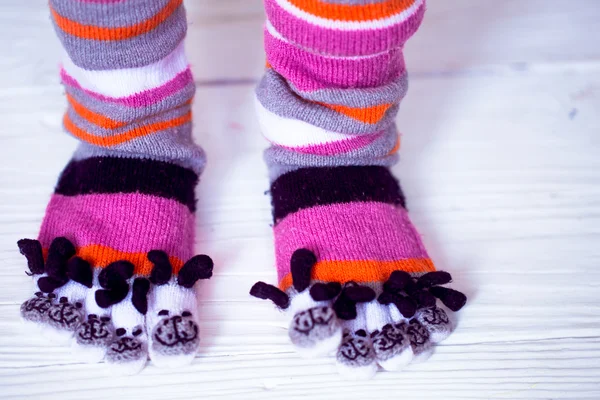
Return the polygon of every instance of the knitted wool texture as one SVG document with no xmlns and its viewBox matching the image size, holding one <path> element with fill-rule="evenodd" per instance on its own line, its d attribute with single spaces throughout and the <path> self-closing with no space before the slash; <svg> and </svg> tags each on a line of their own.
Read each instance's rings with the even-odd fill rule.
<svg viewBox="0 0 600 400">
<path fill-rule="evenodd" d="M 403 54 L 404 43 L 417 31 L 425 11 L 425 0 L 265 0 L 267 19 L 264 30 L 267 69 L 256 90 L 256 109 L 263 134 L 272 144 L 264 155 L 270 171 L 278 284 L 278 289 L 263 283 L 254 286 L 251 293 L 258 297 L 272 299 L 279 307 L 291 309 L 290 339 L 302 354 L 315 355 L 336 351 L 339 371 L 353 378 L 367 378 L 373 375 L 378 365 L 386 369 L 396 369 L 417 358 L 424 358 L 431 352 L 432 344 L 446 337 L 452 327 L 444 311 L 436 306 L 435 296 L 457 310 L 464 304 L 464 294 L 439 286 L 450 281 L 448 273 L 437 272 L 408 216 L 400 186 L 388 169 L 396 163 L 400 144 L 395 119 L 400 102 L 407 92 L 407 76 Z"/>
<path fill-rule="evenodd" d="M 150 356 L 157 365 L 176 365 L 191 362 L 198 345 L 197 304 L 193 284 L 197 279 L 209 278 L 213 262 L 206 256 L 193 258 L 195 197 L 194 190 L 205 163 L 204 153 L 191 139 L 191 103 L 196 89 L 183 46 L 187 26 L 182 0 L 129 0 L 127 2 L 50 0 L 50 10 L 55 28 L 67 54 L 59 72 L 66 91 L 68 105 L 63 121 L 65 130 L 81 142 L 72 159 L 62 173 L 47 209 L 36 244 L 34 241 L 20 241 L 21 250 L 28 258 L 41 291 L 21 308 L 24 320 L 35 323 L 48 333 L 71 343 L 77 354 L 86 361 L 98 361 L 104 359 L 112 365 L 111 371 L 136 374 Z M 52 307 L 59 303 L 70 309 L 71 316 L 53 318 Z M 46 261 L 39 261 L 38 245 Z M 31 265 L 43 265 L 34 272 Z"/>
</svg>

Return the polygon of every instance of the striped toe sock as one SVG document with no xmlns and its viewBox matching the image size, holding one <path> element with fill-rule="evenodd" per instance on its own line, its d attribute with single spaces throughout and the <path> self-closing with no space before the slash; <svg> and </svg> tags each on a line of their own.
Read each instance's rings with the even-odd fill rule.
<svg viewBox="0 0 600 400">
<path fill-rule="evenodd" d="M 76 355 L 88 362 L 105 360 L 115 373 L 132 374 L 142 369 L 150 356 L 156 365 L 173 366 L 191 362 L 198 347 L 199 331 L 194 282 L 211 277 L 213 263 L 208 256 L 194 256 L 194 215 L 196 204 L 194 191 L 205 162 L 203 151 L 192 141 L 191 107 L 195 86 L 183 45 L 187 24 L 182 0 L 83 1 L 79 0 L 50 0 L 50 11 L 55 28 L 67 54 L 60 71 L 68 105 L 63 121 L 65 130 L 80 141 L 80 145 L 61 175 L 48 205 L 38 238 L 19 240 L 19 248 L 27 258 L 30 272 L 40 290 L 21 306 L 22 317 L 49 337 L 71 343 Z"/>
<path fill-rule="evenodd" d="M 396 369 L 413 360 L 426 358 L 435 343 L 450 334 L 453 325 L 437 300 L 456 312 L 466 301 L 464 294 L 443 286 L 451 280 L 449 273 L 436 270 L 408 216 L 401 188 L 388 169 L 397 162 L 399 139 L 394 119 L 407 89 L 407 76 L 403 55 L 403 45 L 418 29 L 425 11 L 425 0 L 265 0 L 267 19 L 264 30 L 267 65 L 265 74 L 256 91 L 256 108 L 262 131 L 271 144 L 264 155 L 270 171 L 277 269 L 279 281 L 278 287 L 259 282 L 251 290 L 251 295 L 272 300 L 281 308 L 290 309 L 291 323 L 289 332 L 292 342 L 303 354 L 317 355 L 335 351 L 340 372 L 354 378 L 369 378 L 378 368 Z"/>
</svg>

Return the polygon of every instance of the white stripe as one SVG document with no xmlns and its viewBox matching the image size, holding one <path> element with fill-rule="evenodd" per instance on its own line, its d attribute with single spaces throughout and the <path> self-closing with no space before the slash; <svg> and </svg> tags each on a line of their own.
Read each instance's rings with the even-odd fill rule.
<svg viewBox="0 0 600 400">
<path fill-rule="evenodd" d="M 154 63 L 142 67 L 122 69 L 94 71 L 84 69 L 75 65 L 71 59 L 67 56 L 63 64 L 64 70 L 80 84 L 85 89 L 110 97 L 127 97 L 143 91 L 155 88 L 163 85 L 188 68 L 188 62 L 185 55 L 183 41 L 168 55 L 164 58 Z"/>
<path fill-rule="evenodd" d="M 291 148 L 333 143 L 348 139 L 354 136 L 329 131 L 312 125 L 306 122 L 282 117 L 266 109 L 255 96 L 255 102 L 258 121 L 261 128 L 262 132 L 266 139 L 275 144 Z"/>
<path fill-rule="evenodd" d="M 321 17 L 317 17 L 302 10 L 293 5 L 286 0 L 274 0 L 280 7 L 289 13 L 306 21 L 314 25 L 324 28 L 342 30 L 357 30 L 378 29 L 387 28 L 405 21 L 414 14 L 419 7 L 423 4 L 424 0 L 416 0 L 414 4 L 402 12 L 383 19 L 364 21 L 343 21 L 326 19 Z"/>
</svg>

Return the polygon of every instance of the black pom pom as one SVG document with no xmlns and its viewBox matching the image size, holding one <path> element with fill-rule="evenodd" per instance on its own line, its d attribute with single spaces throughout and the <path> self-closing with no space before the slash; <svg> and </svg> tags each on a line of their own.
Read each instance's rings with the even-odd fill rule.
<svg viewBox="0 0 600 400">
<path fill-rule="evenodd" d="M 129 285 L 124 281 L 119 281 L 114 283 L 112 289 L 101 289 L 96 291 L 95 294 L 96 303 L 102 308 L 107 308 L 124 300 L 129 290 Z"/>
<path fill-rule="evenodd" d="M 454 312 L 459 311 L 466 303 L 467 298 L 464 294 L 456 290 L 439 286 L 435 286 L 430 288 L 430 292 L 436 297 L 440 299 L 444 305 Z"/>
<path fill-rule="evenodd" d="M 312 286 L 310 290 L 310 294 L 313 300 L 318 301 L 324 301 L 331 300 L 337 296 L 341 291 L 341 284 L 337 282 L 330 282 L 328 283 L 316 283 Z"/>
<path fill-rule="evenodd" d="M 412 282 L 412 278 L 408 272 L 398 270 L 392 272 L 388 280 L 384 284 L 384 291 L 397 292 L 403 290 Z"/>
<path fill-rule="evenodd" d="M 67 277 L 72 280 L 81 284 L 89 288 L 93 287 L 92 286 L 93 276 L 92 268 L 88 262 L 79 257 L 74 257 L 69 260 L 67 267 Z"/>
<path fill-rule="evenodd" d="M 375 299 L 376 295 L 375 291 L 369 287 L 356 285 L 357 286 L 347 286 L 344 290 L 345 296 L 349 299 L 354 302 L 367 302 L 371 301 Z"/>
<path fill-rule="evenodd" d="M 347 289 L 344 289 L 340 295 L 335 301 L 333 305 L 333 308 L 336 313 L 337 317 L 343 320 L 354 320 L 357 316 L 356 303 L 348 298 L 346 294 Z"/>
<path fill-rule="evenodd" d="M 393 303 L 397 295 L 385 291 L 380 294 L 378 298 L 378 302 L 381 304 L 386 305 Z"/>
<path fill-rule="evenodd" d="M 196 282 L 201 279 L 208 279 L 212 276 L 213 266 L 213 261 L 208 255 L 196 255 L 186 262 L 179 272 L 177 280 L 179 285 L 188 288 L 193 287 Z"/>
<path fill-rule="evenodd" d="M 263 282 L 256 282 L 252 287 L 250 291 L 250 295 L 262 299 L 268 299 L 272 301 L 275 305 L 282 309 L 285 309 L 289 307 L 289 298 L 287 294 L 278 288 L 272 285 L 267 284 Z"/>
<path fill-rule="evenodd" d="M 26 257 L 31 274 L 42 274 L 44 271 L 44 262 L 42 250 L 42 246 L 38 240 L 26 239 L 22 239 L 17 242 L 21 255 L 22 254 Z"/>
<path fill-rule="evenodd" d="M 152 283 L 156 285 L 162 285 L 167 283 L 171 277 L 173 269 L 168 256 L 164 251 L 158 250 L 153 250 L 147 253 L 148 258 L 154 265 L 149 278 Z"/>
<path fill-rule="evenodd" d="M 136 278 L 133 283 L 132 288 L 132 302 L 134 306 L 139 313 L 144 315 L 147 313 L 148 307 L 147 295 L 149 291 L 150 285 L 150 281 L 145 278 Z"/>
<path fill-rule="evenodd" d="M 66 279 L 67 266 L 67 262 L 75 253 L 75 247 L 69 240 L 63 237 L 58 237 L 53 240 L 48 251 L 48 255 L 45 267 L 45 272 L 50 276 L 60 279 Z"/>
<path fill-rule="evenodd" d="M 134 269 L 134 265 L 127 261 L 121 260 L 123 261 L 117 261 L 110 264 L 101 271 L 99 275 L 99 282 L 102 287 L 106 289 L 110 289 L 118 284 L 123 283 L 127 280 L 133 276 Z"/>
<path fill-rule="evenodd" d="M 317 259 L 314 253 L 307 249 L 302 248 L 297 250 L 292 254 L 290 264 L 293 284 L 295 289 L 299 292 L 303 291 L 309 286 L 310 282 L 312 268 L 317 263 Z"/>
<path fill-rule="evenodd" d="M 409 298 L 402 296 L 396 296 L 393 303 L 398 309 L 402 315 L 406 318 L 410 318 L 414 316 L 416 312 L 417 308 L 416 303 Z"/>
<path fill-rule="evenodd" d="M 68 279 L 61 279 L 48 276 L 46 277 L 42 277 L 38 280 L 37 284 L 40 290 L 45 293 L 49 293 L 53 292 L 57 288 L 61 287 L 68 282 Z"/>
<path fill-rule="evenodd" d="M 425 308 L 432 307 L 436 304 L 436 300 L 434 296 L 430 293 L 425 290 L 415 290 L 410 296 L 417 304 L 421 308 Z"/>
<path fill-rule="evenodd" d="M 423 275 L 417 280 L 417 285 L 421 288 L 428 288 L 437 285 L 442 285 L 450 282 L 452 278 L 450 274 L 444 271 L 433 271 L 435 272 L 430 272 Z"/>
</svg>

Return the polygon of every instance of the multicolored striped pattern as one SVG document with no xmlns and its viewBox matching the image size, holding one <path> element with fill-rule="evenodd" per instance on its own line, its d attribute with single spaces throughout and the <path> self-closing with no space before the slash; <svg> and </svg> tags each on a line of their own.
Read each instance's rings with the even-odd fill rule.
<svg viewBox="0 0 600 400">
<path fill-rule="evenodd" d="M 433 271 L 434 267 L 408 217 L 400 187 L 388 168 L 396 162 L 400 143 L 395 121 L 400 102 L 406 93 L 408 85 L 402 46 L 419 28 L 425 9 L 425 0 L 265 0 L 267 19 L 264 30 L 267 70 L 256 91 L 256 106 L 262 131 L 272 145 L 264 154 L 270 170 L 279 287 L 284 291 L 291 286 L 290 257 L 299 248 L 311 250 L 319 260 L 312 270 L 312 278 L 321 281 L 350 282 L 384 282 L 395 269 L 418 273 Z"/>
<path fill-rule="evenodd" d="M 263 133 L 273 146 L 266 154 L 268 164 L 285 164 L 296 167 L 327 165 L 392 165 L 395 161 L 400 139 L 394 122 L 401 100 L 407 91 L 407 77 L 403 55 L 403 45 L 419 26 L 425 10 L 425 0 L 265 0 L 267 19 L 264 30 L 267 61 L 267 71 L 257 90 L 257 110 Z"/>
<path fill-rule="evenodd" d="M 68 54 L 61 67 L 60 75 L 66 90 L 68 109 L 64 116 L 64 129 L 82 142 L 75 155 L 63 172 L 48 206 L 39 237 L 42 247 L 46 250 L 54 238 L 64 236 L 76 246 L 78 255 L 96 267 L 102 268 L 115 261 L 126 260 L 135 264 L 135 274 L 148 276 L 153 266 L 146 254 L 151 250 L 163 250 L 168 254 L 176 273 L 193 254 L 195 201 L 194 190 L 205 162 L 202 150 L 193 143 L 191 135 L 191 104 L 196 88 L 184 51 L 183 41 L 187 26 L 182 0 L 50 0 L 50 10 L 56 30 Z"/>
<path fill-rule="evenodd" d="M 204 154 L 191 141 L 191 106 L 195 88 L 192 74 L 184 52 L 183 39 L 186 32 L 185 12 L 181 0 L 148 0 L 106 1 L 50 0 L 50 7 L 55 27 L 68 55 L 61 68 L 60 75 L 65 88 L 68 105 L 63 121 L 66 131 L 85 143 L 113 154 L 117 152 L 125 157 L 149 157 L 192 168 L 199 174 L 204 164 Z"/>
</svg>

